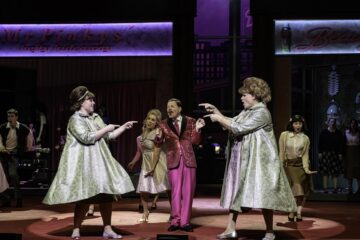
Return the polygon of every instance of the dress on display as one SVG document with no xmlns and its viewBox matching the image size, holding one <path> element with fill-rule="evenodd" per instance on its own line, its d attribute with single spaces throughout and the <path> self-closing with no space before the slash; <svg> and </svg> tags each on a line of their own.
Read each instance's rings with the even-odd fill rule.
<svg viewBox="0 0 360 240">
<path fill-rule="evenodd" d="M 146 137 L 144 136 L 139 136 L 137 139 L 138 145 L 142 153 L 142 163 L 140 175 L 138 184 L 136 192 L 147 192 L 153 194 L 155 194 L 170 190 L 170 185 L 169 185 L 166 162 L 166 155 L 162 149 L 160 152 L 159 160 L 154 171 L 153 176 L 144 177 L 146 174 L 152 170 L 153 162 L 153 153 L 156 146 L 156 130 L 152 130 L 152 131 L 148 133 Z"/>
<path fill-rule="evenodd" d="M 346 178 L 360 178 L 360 132 L 352 133 L 348 130 L 347 129 L 345 133 L 346 141 L 345 156 L 344 160 L 345 160 L 344 164 L 345 166 L 345 174 L 344 174 Z"/>
<path fill-rule="evenodd" d="M 66 142 L 61 157 L 57 173 L 43 201 L 46 204 L 58 204 L 74 202 L 95 198 L 104 194 L 110 196 L 123 194 L 135 190 L 129 176 L 120 164 L 115 160 L 110 151 L 107 143 L 105 139 L 109 136 L 108 134 L 97 140 L 95 138 L 95 132 L 100 129 L 106 126 L 99 115 L 95 113 L 89 116 L 77 111 L 70 117 L 67 128 Z M 98 202 L 95 199 L 94 203 Z"/>
</svg>

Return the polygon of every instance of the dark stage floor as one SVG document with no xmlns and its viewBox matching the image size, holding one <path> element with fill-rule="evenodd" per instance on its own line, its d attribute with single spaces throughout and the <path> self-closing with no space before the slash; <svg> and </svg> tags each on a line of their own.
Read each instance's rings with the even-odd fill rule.
<svg viewBox="0 0 360 240">
<path fill-rule="evenodd" d="M 326 201 L 312 200 L 307 203 L 303 214 L 304 222 L 293 223 L 287 222 L 287 214 L 276 212 L 274 218 L 274 228 L 277 239 L 360 239 L 360 203 L 356 201 Z M 53 206 L 48 206 L 41 203 L 42 195 L 25 195 L 24 208 L 2 208 L 0 214 L 0 240 L 11 240 L 1 233 L 15 233 L 22 234 L 22 240 L 69 239 L 72 231 L 73 211 L 73 204 L 69 204 Z M 149 223 L 138 223 L 141 215 L 138 211 L 139 198 L 134 197 L 124 197 L 114 204 L 112 221 L 115 230 L 129 240 L 147 240 L 156 239 L 157 234 L 168 234 L 169 203 L 166 198 L 161 198 L 158 204 L 158 208 L 150 214 Z M 190 240 L 216 239 L 216 235 L 223 231 L 227 222 L 227 211 L 219 207 L 219 198 L 202 192 L 201 196 L 197 196 L 194 201 L 192 223 L 195 227 L 194 232 L 188 233 L 177 231 L 170 234 L 183 235 L 188 235 Z M 237 224 L 239 239 L 261 239 L 264 234 L 264 225 L 261 213 L 257 209 L 239 216 Z M 82 239 L 102 239 L 102 222 L 99 213 L 95 211 L 95 216 L 86 218 L 82 230 Z M 313 199 L 319 199 L 316 195 Z"/>
</svg>

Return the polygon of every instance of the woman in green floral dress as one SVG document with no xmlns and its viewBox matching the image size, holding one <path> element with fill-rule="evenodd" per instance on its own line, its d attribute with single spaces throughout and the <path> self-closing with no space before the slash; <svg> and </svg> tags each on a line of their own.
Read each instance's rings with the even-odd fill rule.
<svg viewBox="0 0 360 240">
<path fill-rule="evenodd" d="M 275 235 L 273 229 L 273 210 L 289 212 L 296 211 L 296 205 L 288 182 L 280 160 L 279 161 L 277 146 L 273 130 L 271 115 L 266 105 L 271 99 L 270 89 L 268 85 L 264 80 L 254 77 L 250 77 L 243 80 L 243 85 L 239 90 L 244 109 L 240 114 L 232 118 L 226 117 L 213 105 L 205 103 L 199 105 L 204 106 L 209 115 L 205 116 L 210 118 L 212 122 L 217 122 L 225 129 L 229 132 L 229 137 L 226 156 L 227 160 L 220 202 L 221 207 L 229 209 L 228 225 L 225 231 L 216 237 L 220 239 L 237 238 L 236 223 L 239 212 L 245 212 L 252 208 L 261 209 L 266 225 L 266 233 L 262 240 L 275 240 Z"/>
<path fill-rule="evenodd" d="M 72 239 L 80 239 L 80 227 L 82 222 L 91 203 L 99 203 L 100 212 L 103 220 L 104 228 L 103 237 L 118 239 L 122 236 L 114 232 L 111 227 L 112 202 L 116 195 L 122 194 L 135 190 L 129 176 L 119 163 L 112 156 L 106 141 L 116 138 L 126 130 L 131 128 L 136 121 L 130 121 L 120 126 L 112 124 L 106 125 L 98 114 L 94 113 L 94 97 L 96 96 L 83 86 L 79 86 L 72 90 L 70 97 L 71 110 L 74 112 L 68 121 L 66 142 L 61 157 L 58 170 L 56 175 L 43 202 L 50 205 L 54 204 L 75 203 L 74 218 L 74 227 L 72 235 Z"/>
</svg>

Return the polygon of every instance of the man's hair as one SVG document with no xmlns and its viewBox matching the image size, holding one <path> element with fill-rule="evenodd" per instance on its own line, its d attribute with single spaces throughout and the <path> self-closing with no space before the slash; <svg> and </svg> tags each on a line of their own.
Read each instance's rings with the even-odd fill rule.
<svg viewBox="0 0 360 240">
<path fill-rule="evenodd" d="M 15 114 L 13 115 L 18 116 L 18 111 L 16 109 L 12 108 L 8 110 L 7 109 L 7 114 Z"/>
<path fill-rule="evenodd" d="M 182 103 L 179 99 L 175 98 L 172 98 L 168 100 L 168 102 L 172 102 L 172 101 L 176 103 L 178 107 L 182 107 Z"/>
</svg>

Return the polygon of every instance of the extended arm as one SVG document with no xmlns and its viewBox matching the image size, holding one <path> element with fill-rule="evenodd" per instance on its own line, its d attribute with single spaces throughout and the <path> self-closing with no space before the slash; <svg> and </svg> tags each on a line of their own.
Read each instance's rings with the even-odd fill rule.
<svg viewBox="0 0 360 240">
<path fill-rule="evenodd" d="M 210 114 L 214 116 L 211 116 L 211 119 L 214 123 L 215 121 L 219 123 L 224 129 L 231 130 L 231 128 L 232 118 L 227 117 L 221 114 L 212 114 Z"/>
<path fill-rule="evenodd" d="M 213 105 L 209 103 L 202 103 L 198 105 L 201 106 L 205 108 L 206 112 L 210 113 L 209 114 L 204 116 L 205 117 L 210 117 L 211 121 L 214 122 L 218 122 L 222 127 L 226 129 L 230 129 L 231 125 L 231 118 L 225 117 L 218 109 L 218 108 Z"/>
<path fill-rule="evenodd" d="M 114 130 L 109 134 L 109 139 L 115 139 L 125 131 L 125 130 L 130 129 L 134 126 L 132 125 L 138 122 L 136 121 L 129 121 L 127 122 Z"/>
<path fill-rule="evenodd" d="M 304 170 L 306 174 L 314 174 L 318 172 L 316 171 L 311 171 L 310 168 L 309 151 L 310 145 L 310 141 L 307 137 L 307 140 L 305 144 L 304 153 L 302 157 L 302 161 Z"/>
</svg>

